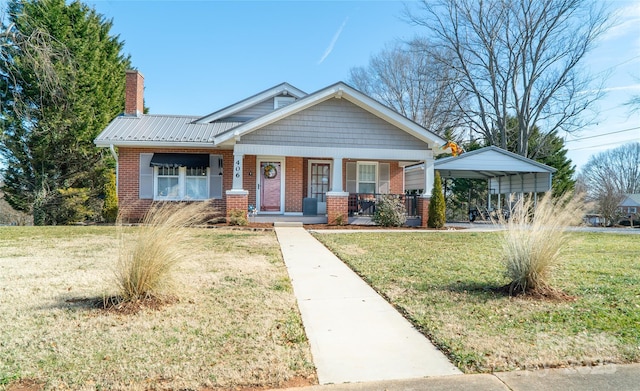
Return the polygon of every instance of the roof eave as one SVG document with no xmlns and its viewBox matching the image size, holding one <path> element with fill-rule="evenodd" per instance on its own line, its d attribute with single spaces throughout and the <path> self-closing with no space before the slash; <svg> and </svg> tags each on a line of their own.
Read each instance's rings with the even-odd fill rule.
<svg viewBox="0 0 640 391">
<path fill-rule="evenodd" d="M 109 147 L 113 146 L 118 147 L 132 147 L 155 148 L 162 148 L 166 147 L 171 148 L 215 148 L 218 146 L 211 142 L 185 142 L 171 141 L 167 142 L 153 141 L 142 141 L 138 140 L 134 141 L 110 140 L 95 140 L 94 142 L 97 147 Z"/>
</svg>

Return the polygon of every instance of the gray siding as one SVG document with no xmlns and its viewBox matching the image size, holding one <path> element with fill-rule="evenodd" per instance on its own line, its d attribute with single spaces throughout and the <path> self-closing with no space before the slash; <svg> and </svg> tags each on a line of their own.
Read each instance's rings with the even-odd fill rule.
<svg viewBox="0 0 640 391">
<path fill-rule="evenodd" d="M 267 114 L 274 111 L 274 106 L 273 98 L 271 98 L 246 109 L 233 114 L 233 117 L 245 118 L 249 118 L 253 119 Z"/>
<path fill-rule="evenodd" d="M 274 111 L 274 98 L 271 98 L 264 101 L 246 109 L 233 114 L 232 118 L 240 118 L 253 119 L 267 114 Z M 285 96 L 290 97 L 290 95 L 278 95 L 281 96 Z"/>
<path fill-rule="evenodd" d="M 285 145 L 327 147 L 376 148 L 385 149 L 426 149 L 427 145 L 423 142 L 344 99 L 330 99 L 242 137 L 240 144 Z"/>
</svg>

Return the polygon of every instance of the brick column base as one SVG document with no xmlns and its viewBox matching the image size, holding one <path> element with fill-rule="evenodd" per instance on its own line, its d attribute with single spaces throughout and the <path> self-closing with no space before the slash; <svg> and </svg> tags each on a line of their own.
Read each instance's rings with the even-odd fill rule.
<svg viewBox="0 0 640 391">
<path fill-rule="evenodd" d="M 230 190 L 226 192 L 226 220 L 229 224 L 229 215 L 230 211 L 235 210 L 241 210 L 248 214 L 248 191 L 242 190 Z"/>
<path fill-rule="evenodd" d="M 349 193 L 343 192 L 328 192 L 326 197 L 327 209 L 328 225 L 348 225 L 348 201 Z"/>
<path fill-rule="evenodd" d="M 418 197 L 417 202 L 417 212 L 420 217 L 421 217 L 421 227 L 427 227 L 427 225 L 429 214 L 429 210 L 430 198 Z"/>
</svg>

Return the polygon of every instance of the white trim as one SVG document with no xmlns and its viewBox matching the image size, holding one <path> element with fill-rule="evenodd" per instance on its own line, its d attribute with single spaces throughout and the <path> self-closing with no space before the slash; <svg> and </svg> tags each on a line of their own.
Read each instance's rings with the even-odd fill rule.
<svg viewBox="0 0 640 391">
<path fill-rule="evenodd" d="M 226 149 L 231 149 L 229 148 L 222 148 L 214 145 L 213 140 L 209 142 L 169 142 L 147 141 L 132 141 L 110 140 L 103 141 L 95 141 L 95 145 L 98 147 L 109 147 L 112 145 L 118 147 L 130 147 L 153 148 L 197 148 L 201 149 L 203 148 L 215 150 Z"/>
<path fill-rule="evenodd" d="M 424 161 L 425 157 L 425 150 L 396 149 L 356 148 L 342 148 L 291 146 L 268 145 L 246 144 L 236 144 L 234 149 L 236 153 L 240 153 L 246 155 L 256 155 L 267 154 L 280 156 L 299 157 L 317 157 L 358 159 L 383 160 L 415 160 Z"/>
<path fill-rule="evenodd" d="M 286 170 L 285 164 L 287 159 L 283 156 L 256 156 L 256 185 L 255 189 L 256 195 L 256 212 L 263 215 L 270 214 L 284 214 L 285 209 L 286 176 L 285 178 Z M 260 211 L 260 205 L 261 201 L 260 196 L 261 191 L 260 190 L 261 182 L 263 175 L 260 168 L 260 162 L 276 162 L 280 163 L 280 173 L 281 177 L 280 194 L 280 210 L 268 212 L 264 211 Z"/>
<path fill-rule="evenodd" d="M 338 197 L 347 197 L 351 194 L 348 192 L 343 192 L 329 191 L 331 192 L 327 192 L 327 196 Z"/>
<path fill-rule="evenodd" d="M 248 190 L 236 189 L 229 189 L 231 190 L 226 190 L 225 193 L 227 195 L 248 195 L 249 193 L 249 191 Z"/>
</svg>

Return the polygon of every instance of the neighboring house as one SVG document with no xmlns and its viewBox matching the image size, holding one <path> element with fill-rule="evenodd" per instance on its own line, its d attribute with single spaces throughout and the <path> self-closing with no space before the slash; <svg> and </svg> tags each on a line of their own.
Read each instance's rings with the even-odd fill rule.
<svg viewBox="0 0 640 391">
<path fill-rule="evenodd" d="M 638 214 L 640 211 L 640 194 L 625 194 L 623 200 L 619 204 L 619 210 L 621 214 L 625 217 Z"/>
<path fill-rule="evenodd" d="M 117 160 L 118 195 L 121 213 L 129 220 L 139 220 L 155 201 L 208 201 L 226 215 L 233 209 L 248 210 L 249 205 L 255 205 L 257 214 L 302 215 L 305 207 L 320 215 L 326 215 L 329 224 L 346 220 L 350 212 L 349 202 L 356 193 L 404 194 L 404 166 L 423 163 L 425 168 L 421 173 L 422 188 L 427 190 L 417 201 L 417 212 L 425 226 L 434 172 L 434 154 L 440 153 L 445 140 L 364 94 L 341 82 L 332 85 L 310 94 L 284 83 L 202 117 L 190 116 L 143 114 L 143 75 L 136 71 L 128 71 L 124 114 L 114 119 L 95 140 L 96 145 L 110 148 Z"/>
</svg>

